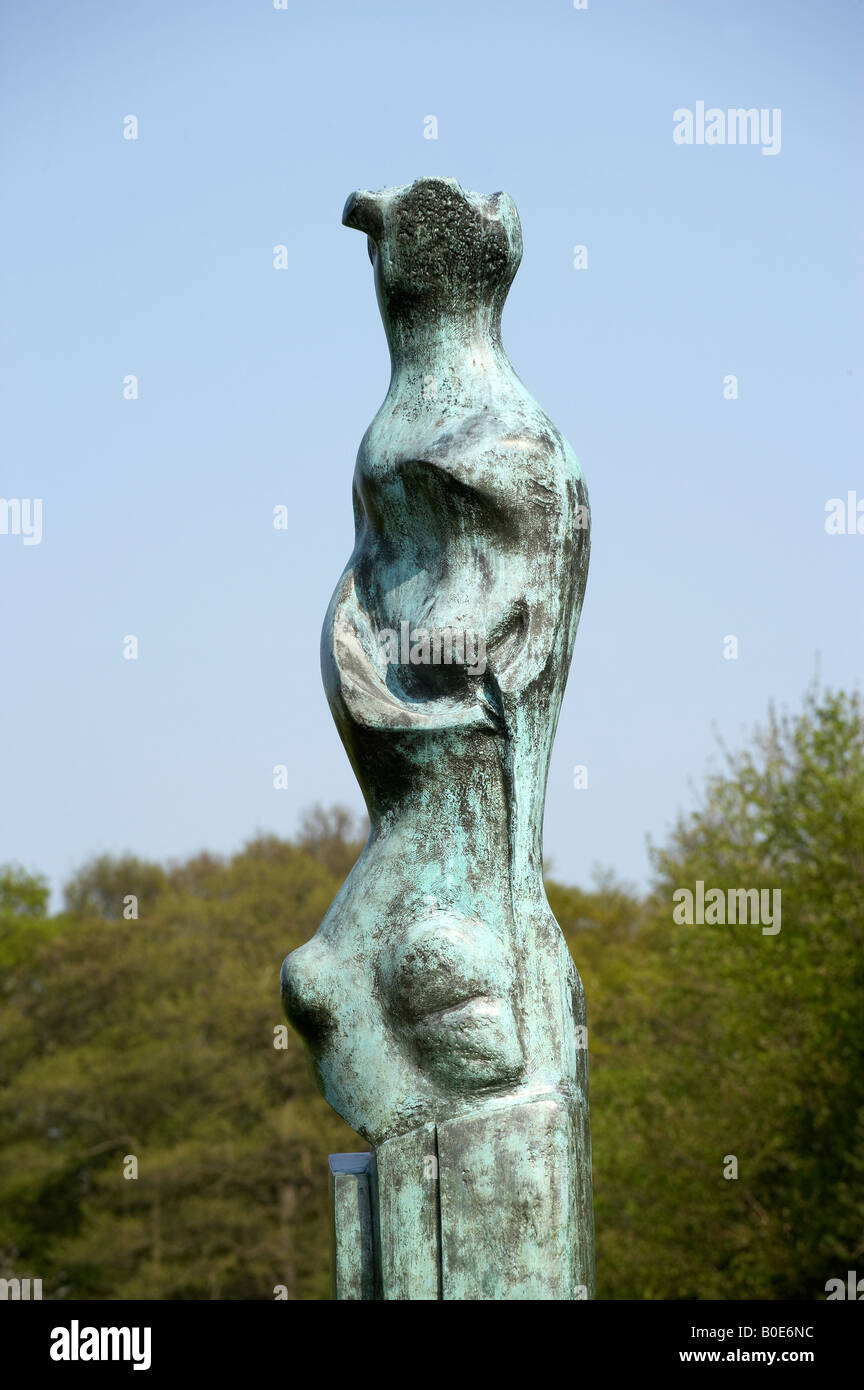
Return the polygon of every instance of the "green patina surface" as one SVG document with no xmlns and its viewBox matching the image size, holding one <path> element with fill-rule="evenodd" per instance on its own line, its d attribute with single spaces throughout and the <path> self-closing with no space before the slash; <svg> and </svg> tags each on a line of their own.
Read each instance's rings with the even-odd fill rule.
<svg viewBox="0 0 864 1390">
<path fill-rule="evenodd" d="M 450 179 L 429 178 L 381 192 L 357 191 L 347 202 L 342 221 L 366 234 L 392 362 L 390 390 L 361 442 L 354 475 L 355 547 L 329 606 L 322 636 L 322 668 L 327 698 L 370 812 L 368 844 L 313 939 L 286 958 L 281 981 L 286 1014 L 305 1038 L 324 1097 L 376 1150 L 372 1170 L 335 1176 L 335 1296 L 347 1298 L 568 1299 L 592 1296 L 593 1249 L 583 989 L 542 887 L 542 820 L 549 761 L 586 581 L 589 548 L 588 499 L 578 463 L 566 442 L 515 374 L 500 341 L 501 308 L 522 254 L 520 223 L 510 196 L 470 194 Z M 458 643 L 448 663 L 448 634 L 471 634 L 462 661 Z M 357 1233 L 369 1207 L 373 1245 Z"/>
</svg>

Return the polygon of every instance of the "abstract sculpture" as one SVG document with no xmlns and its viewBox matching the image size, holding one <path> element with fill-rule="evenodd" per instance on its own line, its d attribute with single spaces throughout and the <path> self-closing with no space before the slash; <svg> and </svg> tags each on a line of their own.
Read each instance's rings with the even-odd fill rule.
<svg viewBox="0 0 864 1390">
<path fill-rule="evenodd" d="M 510 196 L 466 193 L 454 179 L 424 178 L 404 187 L 351 195 L 343 223 L 366 234 L 392 362 L 390 390 L 360 445 L 354 478 L 355 548 L 329 606 L 322 637 L 322 668 L 328 701 L 370 813 L 369 841 L 314 937 L 285 960 L 281 985 L 287 1017 L 304 1037 L 325 1099 L 372 1144 L 374 1152 L 331 1157 L 334 1298 L 575 1299 L 593 1294 L 593 1241 L 584 998 L 567 946 L 546 899 L 542 876 L 542 822 L 548 766 L 586 581 L 589 547 L 587 494 L 576 458 L 516 375 L 502 347 L 499 318 L 523 249 L 518 215 Z"/>
</svg>

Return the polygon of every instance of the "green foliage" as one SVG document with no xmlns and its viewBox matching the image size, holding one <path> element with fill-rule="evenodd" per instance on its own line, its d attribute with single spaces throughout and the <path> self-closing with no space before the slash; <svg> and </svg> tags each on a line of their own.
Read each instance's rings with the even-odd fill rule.
<svg viewBox="0 0 864 1390">
<path fill-rule="evenodd" d="M 800 718 L 771 716 L 748 750 L 727 756 L 724 771 L 709 778 L 701 807 L 678 823 L 666 848 L 654 853 L 658 879 L 636 935 L 595 956 L 582 951 L 583 934 L 572 946 L 588 990 L 600 1296 L 620 1298 L 823 1299 L 825 1282 L 860 1263 L 864 1240 L 864 1197 L 861 1187 L 864 1086 L 864 730 L 858 698 L 810 692 Z M 778 888 L 783 895 L 780 933 L 764 936 L 759 925 L 678 925 L 672 920 L 673 893 L 701 881 L 709 888 Z M 738 1158 L 738 1179 L 723 1178 L 726 1155 Z"/>
<path fill-rule="evenodd" d="M 124 914 L 124 900 L 131 896 L 152 905 L 164 890 L 167 880 L 166 872 L 158 865 L 143 861 L 130 854 L 118 857 L 102 855 L 86 863 L 65 887 L 64 894 L 67 912 L 84 916 L 98 916 L 110 921 L 121 919 Z"/>
<path fill-rule="evenodd" d="M 0 865 L 0 920 L 12 917 L 45 918 L 50 892 L 48 881 L 39 875 L 32 875 L 19 866 L 12 864 Z"/>
<path fill-rule="evenodd" d="M 327 1153 L 367 1147 L 317 1097 L 299 1041 L 284 1025 L 277 992 L 281 957 L 315 931 L 342 879 L 322 864 L 333 846 L 318 847 L 310 831 L 305 849 L 270 837 L 258 838 L 227 863 L 208 855 L 154 875 L 134 860 L 100 860 L 76 877 L 66 899 L 79 913 L 65 918 L 53 940 L 7 965 L 3 978 L 0 1125 L 0 1273 L 21 1269 L 42 1278 L 47 1297 L 272 1299 L 278 1284 L 299 1300 L 327 1297 Z M 117 901 L 139 889 L 139 920 L 118 918 Z M 123 1177 L 127 1155 L 138 1158 L 138 1179 Z"/>
<path fill-rule="evenodd" d="M 59 923 L 46 917 L 50 893 L 49 884 L 43 876 L 31 874 L 18 865 L 8 864 L 0 866 L 0 988 L 2 988 L 3 973 L 15 965 L 23 964 L 43 942 L 54 936 L 60 927 Z"/>
<path fill-rule="evenodd" d="M 860 1265 L 864 1234 L 864 728 L 857 698 L 812 692 L 797 719 L 776 717 L 708 781 L 698 808 L 680 821 L 655 859 L 656 881 L 647 899 L 605 877 L 586 890 L 549 883 L 549 897 L 585 982 L 588 999 L 599 1297 L 646 1299 L 820 1298 L 826 1281 Z M 365 830 L 339 809 L 309 813 L 294 843 L 261 836 L 228 861 L 207 854 L 167 867 L 107 856 L 85 865 L 67 888 L 67 913 L 48 919 L 46 883 L 15 869 L 0 870 L 0 1076 L 0 1274 L 41 1277 L 49 1297 L 270 1299 L 279 1284 L 296 1300 L 327 1297 L 327 1153 L 366 1147 L 317 1096 L 296 1035 L 282 1027 L 276 980 L 282 956 L 313 933 L 359 850 Z M 782 892 L 782 931 L 764 936 L 758 925 L 677 925 L 672 893 L 699 880 L 709 888 L 777 888 Z M 138 898 L 139 920 L 124 920 L 121 905 L 130 893 Z M 123 1177 L 130 1155 L 138 1159 L 138 1179 Z M 725 1178 L 732 1155 L 739 1177 Z"/>
</svg>

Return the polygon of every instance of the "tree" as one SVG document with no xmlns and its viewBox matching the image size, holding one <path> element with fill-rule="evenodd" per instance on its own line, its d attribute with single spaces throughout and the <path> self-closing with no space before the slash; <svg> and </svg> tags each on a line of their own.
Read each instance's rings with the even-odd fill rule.
<svg viewBox="0 0 864 1390">
<path fill-rule="evenodd" d="M 205 855 L 152 879 L 160 892 L 143 896 L 141 918 L 126 921 L 114 911 L 118 891 L 146 881 L 129 877 L 130 859 L 100 861 L 77 877 L 79 915 L 61 918 L 53 941 L 6 969 L 2 983 L 4 1045 L 0 1057 L 0 1273 L 37 1271 L 48 1298 L 272 1298 L 278 1285 L 292 1298 L 327 1297 L 327 1153 L 365 1146 L 316 1095 L 299 1040 L 283 1023 L 277 980 L 282 956 L 314 932 L 341 880 L 296 845 L 263 836 L 226 862 Z"/>
<path fill-rule="evenodd" d="M 39 946 L 54 935 L 57 929 L 56 923 L 47 917 L 50 889 L 48 882 L 42 875 L 29 873 L 19 865 L 7 864 L 0 867 L 0 973 L 31 958 Z"/>
<path fill-rule="evenodd" d="M 825 1281 L 854 1267 L 864 1247 L 864 1202 L 860 1188 L 864 1069 L 864 734 L 859 698 L 813 690 L 798 718 L 772 715 L 743 752 L 726 755 L 725 771 L 709 778 L 700 807 L 679 822 L 667 846 L 655 854 L 657 880 L 637 939 L 603 959 L 592 1031 L 598 1054 L 592 1074 L 602 1283 L 618 1297 L 705 1298 L 824 1298 Z M 677 925 L 673 920 L 673 894 L 700 881 L 709 889 L 769 888 L 781 891 L 781 930 L 769 935 L 758 925 Z"/>
<path fill-rule="evenodd" d="M 13 864 L 0 865 L 0 918 L 21 917 L 43 919 L 46 915 L 50 892 L 48 881 L 43 876 L 29 873 L 20 866 Z"/>
<path fill-rule="evenodd" d="M 102 917 L 107 920 L 119 920 L 124 914 L 124 905 L 129 897 L 135 897 L 137 912 L 143 904 L 153 904 L 166 887 L 166 873 L 159 865 L 141 860 L 132 854 L 121 856 L 102 855 L 89 860 L 64 887 L 66 911 L 77 915 Z"/>
</svg>

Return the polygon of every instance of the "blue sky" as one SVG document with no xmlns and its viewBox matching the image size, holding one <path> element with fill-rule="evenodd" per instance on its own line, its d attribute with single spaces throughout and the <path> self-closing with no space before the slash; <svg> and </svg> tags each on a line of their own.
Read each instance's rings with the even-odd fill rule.
<svg viewBox="0 0 864 1390">
<path fill-rule="evenodd" d="M 545 847 L 557 877 L 585 884 L 597 862 L 640 884 L 647 877 L 646 834 L 659 839 L 715 759 L 714 728 L 734 745 L 775 702 L 795 708 L 819 661 L 824 682 L 851 687 L 862 678 L 862 535 L 826 535 L 825 502 L 864 487 L 861 448 L 861 103 L 857 85 L 864 7 L 857 2 L 592 0 L 583 12 L 562 0 L 440 0 L 433 6 L 395 4 L 154 1 L 140 7 L 80 0 L 73 6 L 7 6 L 3 15 L 3 447 L 0 497 L 43 500 L 42 543 L 0 534 L 4 752 L 0 857 L 48 873 L 55 888 L 90 854 L 129 849 L 148 858 L 233 850 L 258 829 L 290 834 L 311 802 L 362 804 L 321 690 L 317 642 L 327 602 L 353 544 L 350 480 L 359 440 L 385 394 L 390 370 L 363 239 L 339 224 L 347 193 L 442 173 L 479 192 L 510 191 L 521 214 L 525 253 L 504 314 L 504 340 L 516 369 L 580 457 L 592 501 L 592 567 L 549 779 Z M 673 142 L 673 111 L 705 106 L 781 109 L 782 149 Z M 273 506 L 289 506 L 289 530 L 273 529 Z M 138 637 L 138 661 L 123 660 L 123 637 Z M 574 764 L 588 767 L 588 789 L 573 790 Z M 288 247 L 289 269 L 274 270 L 273 246 Z M 588 246 L 588 269 L 573 269 L 573 246 Z M 738 660 L 723 659 L 723 637 L 738 637 Z M 288 789 L 273 789 L 274 765 L 288 767 Z M 139 378 L 139 399 L 123 399 L 126 375 Z M 123 139 L 125 116 L 138 117 L 138 140 Z M 723 399 L 726 376 L 738 377 L 738 399 Z M 438 140 L 423 138 L 428 115 L 438 119 Z"/>
</svg>

